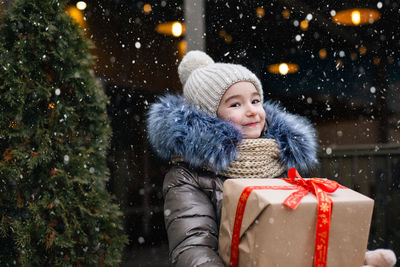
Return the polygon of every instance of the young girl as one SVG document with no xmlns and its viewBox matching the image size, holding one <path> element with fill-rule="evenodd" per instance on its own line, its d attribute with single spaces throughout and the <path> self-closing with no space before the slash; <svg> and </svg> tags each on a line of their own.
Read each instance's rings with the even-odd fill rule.
<svg viewBox="0 0 400 267">
<path fill-rule="evenodd" d="M 269 102 L 263 103 L 263 91 L 260 81 L 253 73 L 243 66 L 234 64 L 216 63 L 206 54 L 200 51 L 191 51 L 182 60 L 178 69 L 180 79 L 183 85 L 183 96 L 166 95 L 150 107 L 147 127 L 150 144 L 161 158 L 171 161 L 173 165 L 164 180 L 163 190 L 165 201 L 164 208 L 165 222 L 169 240 L 170 256 L 173 266 L 225 266 L 218 255 L 218 237 L 222 200 L 222 191 L 224 180 L 231 178 L 264 178 L 283 177 L 289 168 L 295 167 L 302 173 L 306 173 L 317 164 L 317 148 L 316 133 L 309 121 L 304 118 L 285 112 L 279 105 Z"/>
</svg>

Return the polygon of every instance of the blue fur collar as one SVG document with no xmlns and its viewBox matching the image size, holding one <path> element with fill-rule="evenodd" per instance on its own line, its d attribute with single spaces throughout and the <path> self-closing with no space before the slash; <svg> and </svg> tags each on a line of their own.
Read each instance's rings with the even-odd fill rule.
<svg viewBox="0 0 400 267">
<path fill-rule="evenodd" d="M 221 120 L 217 117 L 210 117 L 186 102 L 182 96 L 168 94 L 160 98 L 157 103 L 152 104 L 148 113 L 147 127 L 149 142 L 158 156 L 169 161 L 173 155 L 183 157 L 188 164 L 193 167 L 201 167 L 207 165 L 217 172 L 227 169 L 229 163 L 236 158 L 236 148 L 242 137 L 240 133 L 230 122 Z M 316 132 L 311 123 L 305 118 L 285 112 L 277 103 L 266 102 L 263 106 L 266 112 L 266 120 L 269 127 L 264 137 L 276 139 L 281 149 L 280 161 L 289 168 L 295 167 L 301 172 L 307 172 L 318 163 L 316 153 L 317 149 Z"/>
</svg>

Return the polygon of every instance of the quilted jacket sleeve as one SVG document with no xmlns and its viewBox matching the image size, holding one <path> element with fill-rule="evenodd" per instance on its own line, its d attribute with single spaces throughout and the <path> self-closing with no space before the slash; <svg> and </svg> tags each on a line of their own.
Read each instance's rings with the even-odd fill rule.
<svg viewBox="0 0 400 267">
<path fill-rule="evenodd" d="M 164 208 L 165 223 L 169 242 L 170 256 L 173 266 L 181 267 L 196 266 L 225 266 L 218 255 L 218 228 L 216 211 L 210 199 L 200 186 L 196 174 L 191 172 L 185 168 L 177 166 L 172 168 L 166 175 L 163 187 L 163 192 L 165 201 Z"/>
</svg>

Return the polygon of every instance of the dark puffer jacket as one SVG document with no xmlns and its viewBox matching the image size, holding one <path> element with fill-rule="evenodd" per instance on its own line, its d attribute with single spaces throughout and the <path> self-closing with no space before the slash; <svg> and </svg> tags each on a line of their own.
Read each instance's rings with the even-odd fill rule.
<svg viewBox="0 0 400 267">
<path fill-rule="evenodd" d="M 217 253 L 218 245 L 219 222 L 220 220 L 222 200 L 222 188 L 224 179 L 210 172 L 202 171 L 196 171 L 183 166 L 174 166 L 166 175 L 164 181 L 163 192 L 165 199 L 164 210 L 166 227 L 168 234 L 170 253 L 170 257 L 174 266 L 224 266 L 220 258 Z"/>
<path fill-rule="evenodd" d="M 174 266 L 224 266 L 218 254 L 218 237 L 222 200 L 222 189 L 225 178 L 217 174 L 221 171 L 226 170 L 229 164 L 236 156 L 236 148 L 241 139 L 241 134 L 231 123 L 215 117 L 209 117 L 184 101 L 182 96 L 167 95 L 151 106 L 149 113 L 147 129 L 150 143 L 157 155 L 166 160 L 170 160 L 174 156 L 184 157 L 185 163 L 173 166 L 167 174 L 164 180 L 163 190 L 165 201 L 164 207 L 165 223 L 168 235 L 171 260 Z M 275 138 L 281 151 L 280 160 L 288 168 L 295 167 L 303 173 L 306 173 L 317 164 L 316 152 L 317 148 L 316 133 L 309 121 L 301 117 L 283 111 L 279 105 L 267 102 L 263 105 L 266 112 L 267 132 L 262 138 Z M 210 166 L 213 172 L 202 169 L 205 165 Z"/>
</svg>

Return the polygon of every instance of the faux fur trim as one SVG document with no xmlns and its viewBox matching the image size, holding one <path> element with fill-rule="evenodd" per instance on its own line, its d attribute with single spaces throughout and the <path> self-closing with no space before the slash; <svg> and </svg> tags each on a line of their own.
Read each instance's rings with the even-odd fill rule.
<svg viewBox="0 0 400 267">
<path fill-rule="evenodd" d="M 317 151 L 318 147 L 317 142 L 317 134 L 315 129 L 311 123 L 306 118 L 283 111 L 282 107 L 278 104 L 267 101 L 263 106 L 266 112 L 266 120 L 269 126 L 266 134 L 266 138 L 271 138 L 276 139 L 281 150 L 280 159 L 288 168 L 286 169 L 295 168 L 300 172 L 308 172 L 318 164 L 317 155 Z"/>
<path fill-rule="evenodd" d="M 147 128 L 149 142 L 158 156 L 165 160 L 170 160 L 174 156 L 182 157 L 190 166 L 198 168 L 207 165 L 217 172 L 227 170 L 229 163 L 236 158 L 236 148 L 242 137 L 240 132 L 230 122 L 222 120 L 217 117 L 211 117 L 186 102 L 182 96 L 168 94 L 159 98 L 159 101 L 151 105 L 148 113 Z M 307 172 L 318 163 L 316 155 L 317 147 L 315 130 L 307 119 L 286 112 L 276 103 L 267 102 L 263 105 L 266 112 L 266 120 L 269 126 L 264 138 L 276 138 L 281 150 L 280 159 L 288 168 L 295 167 L 301 172 Z"/>
<path fill-rule="evenodd" d="M 176 156 L 183 157 L 188 164 L 193 167 L 201 167 L 207 165 L 216 171 L 226 170 L 229 164 L 236 156 L 236 147 L 241 138 L 240 132 L 232 126 L 230 122 L 224 121 L 216 117 L 210 117 L 205 113 L 198 110 L 193 106 L 187 103 L 182 96 L 168 95 L 160 98 L 158 103 L 152 104 L 148 113 L 147 130 L 150 143 L 157 155 L 166 160 L 170 160 L 172 156 Z"/>
</svg>

